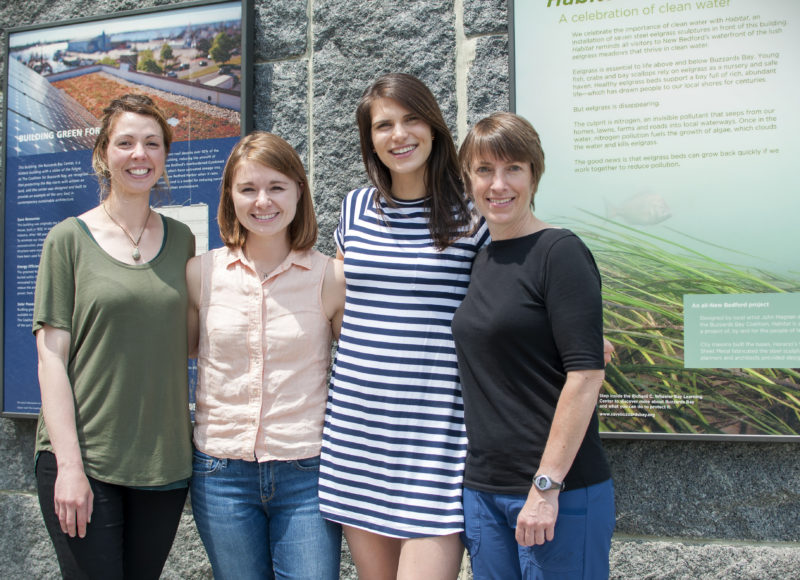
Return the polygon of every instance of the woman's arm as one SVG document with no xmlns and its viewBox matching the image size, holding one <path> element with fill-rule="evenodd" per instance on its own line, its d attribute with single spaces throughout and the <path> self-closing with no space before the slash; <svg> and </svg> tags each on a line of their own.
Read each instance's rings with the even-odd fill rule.
<svg viewBox="0 0 800 580">
<path fill-rule="evenodd" d="M 85 473 L 77 433 L 73 394 L 67 372 L 67 368 L 71 335 L 68 331 L 45 325 L 36 332 L 38 359 L 38 374 L 41 392 L 43 416 L 57 462 L 57 473 L 54 496 L 55 511 L 59 519 L 62 531 L 72 536 L 85 537 L 87 524 L 91 521 L 93 506 L 93 493 Z"/>
<path fill-rule="evenodd" d="M 187 330 L 188 342 L 188 352 L 190 358 L 195 358 L 197 355 L 199 339 L 199 307 L 201 288 L 201 268 L 200 257 L 193 257 L 187 262 L 186 271 L 186 276 L 188 295 Z"/>
<path fill-rule="evenodd" d="M 322 297 L 323 307 L 328 318 L 331 322 L 332 329 L 334 334 L 337 339 L 339 339 L 344 309 L 345 295 L 345 280 L 342 260 L 338 258 L 338 253 L 336 259 L 330 259 L 327 265 L 322 290 Z"/>
<path fill-rule="evenodd" d="M 536 474 L 546 474 L 556 481 L 563 482 L 573 462 L 583 440 L 596 405 L 604 377 L 604 370 L 568 371 L 565 384 L 559 398 L 545 448 Z M 515 537 L 518 543 L 525 546 L 540 545 L 553 539 L 555 523 L 558 515 L 558 490 L 539 491 L 535 486 L 531 486 L 527 499 L 518 517 Z"/>
</svg>

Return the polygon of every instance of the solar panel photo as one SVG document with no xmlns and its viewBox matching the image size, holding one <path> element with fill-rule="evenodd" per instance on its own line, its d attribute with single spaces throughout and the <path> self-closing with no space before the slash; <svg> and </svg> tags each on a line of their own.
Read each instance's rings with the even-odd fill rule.
<svg viewBox="0 0 800 580">
<path fill-rule="evenodd" d="M 51 86 L 46 79 L 14 58 L 9 58 L 9 73 L 7 142 L 9 156 L 16 156 L 84 150 L 93 148 L 94 136 L 86 134 L 85 129 L 99 126 L 99 121 L 82 106 L 63 92 Z M 72 136 L 56 138 L 59 132 L 70 131 Z"/>
</svg>

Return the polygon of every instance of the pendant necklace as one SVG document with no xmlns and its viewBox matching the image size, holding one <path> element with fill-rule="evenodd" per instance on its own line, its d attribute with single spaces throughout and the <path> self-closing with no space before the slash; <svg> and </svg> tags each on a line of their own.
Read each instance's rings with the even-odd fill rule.
<svg viewBox="0 0 800 580">
<path fill-rule="evenodd" d="M 148 213 L 146 219 L 138 236 L 134 238 L 127 229 L 114 218 L 107 209 L 105 202 L 101 204 L 106 214 L 112 221 L 116 225 L 124 232 L 134 247 L 131 255 L 135 262 L 141 260 L 141 254 L 139 250 L 139 244 L 145 230 L 151 214 L 153 210 L 148 206 Z"/>
</svg>

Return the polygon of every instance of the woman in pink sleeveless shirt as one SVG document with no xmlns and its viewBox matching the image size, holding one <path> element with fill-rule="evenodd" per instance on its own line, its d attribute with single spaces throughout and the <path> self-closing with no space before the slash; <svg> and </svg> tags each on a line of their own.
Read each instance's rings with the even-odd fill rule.
<svg viewBox="0 0 800 580">
<path fill-rule="evenodd" d="M 319 462 L 332 339 L 340 330 L 344 300 L 344 277 L 339 263 L 312 249 L 318 234 L 310 190 L 300 157 L 286 141 L 270 133 L 256 132 L 242 139 L 234 148 L 224 170 L 218 217 L 222 239 L 226 246 L 190 260 L 186 268 L 190 302 L 189 326 L 190 348 L 197 347 L 198 379 L 191 500 L 195 519 L 217 579 L 290 577 L 314 579 L 339 578 L 340 528 L 320 517 L 317 494 Z"/>
</svg>

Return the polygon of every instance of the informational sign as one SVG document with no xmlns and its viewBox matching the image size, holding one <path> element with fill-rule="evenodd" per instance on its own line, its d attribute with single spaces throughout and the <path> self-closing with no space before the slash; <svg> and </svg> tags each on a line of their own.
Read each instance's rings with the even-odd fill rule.
<svg viewBox="0 0 800 580">
<path fill-rule="evenodd" d="M 518 0 L 511 5 L 512 32 L 513 108 L 538 129 L 546 155 L 546 170 L 535 200 L 537 217 L 576 231 L 593 251 L 603 276 L 606 336 L 617 348 L 599 404 L 601 430 L 610 435 L 662 437 L 683 436 L 795 439 L 800 433 L 800 228 L 800 172 L 796 169 L 800 151 L 800 3 L 789 0 L 708 0 L 643 2 L 639 0 Z"/>
<path fill-rule="evenodd" d="M 168 187 L 160 182 L 160 189 L 168 191 L 155 210 L 185 222 L 195 234 L 198 253 L 221 245 L 216 222 L 220 178 L 225 161 L 235 142 L 251 127 L 251 63 L 252 29 L 250 0 L 171 5 L 167 8 L 121 12 L 103 18 L 78 20 L 9 30 L 7 35 L 3 128 L 4 147 L 2 281 L 4 304 L 2 315 L 2 411 L 5 416 L 36 414 L 40 406 L 35 341 L 31 331 L 35 284 L 42 243 L 50 228 L 67 217 L 78 215 L 97 205 L 100 191 L 91 164 L 91 154 L 104 108 L 115 98 L 131 92 L 149 95 L 165 114 L 173 130 L 173 142 L 167 162 Z"/>
<path fill-rule="evenodd" d="M 779 367 L 785 365 L 787 361 L 795 363 L 800 355 L 800 316 L 795 295 L 788 293 L 777 294 L 684 295 L 684 339 L 685 343 L 684 364 L 690 368 L 705 368 L 712 366 L 729 368 L 748 367 Z"/>
</svg>

